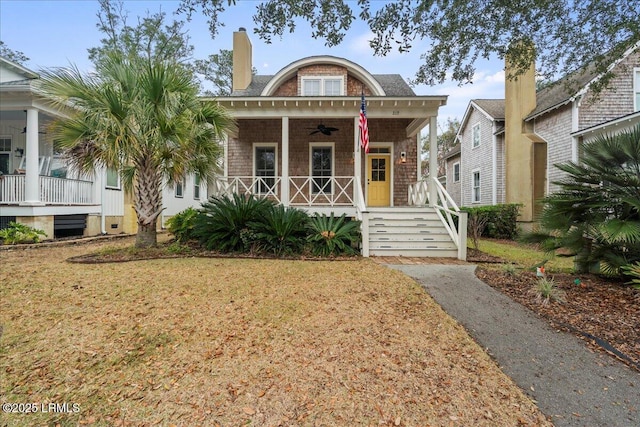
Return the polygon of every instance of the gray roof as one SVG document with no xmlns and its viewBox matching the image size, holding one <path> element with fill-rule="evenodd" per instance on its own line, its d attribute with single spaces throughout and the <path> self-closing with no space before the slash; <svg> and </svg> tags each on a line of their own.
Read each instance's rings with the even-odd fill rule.
<svg viewBox="0 0 640 427">
<path fill-rule="evenodd" d="M 456 156 L 461 154 L 461 144 L 458 142 L 448 151 L 444 154 L 444 159 L 449 159 Z"/>
<path fill-rule="evenodd" d="M 379 74 L 373 76 L 383 89 L 387 96 L 396 97 L 402 97 L 417 96 L 400 74 Z M 254 75 L 250 84 L 247 89 L 233 92 L 230 96 L 247 97 L 259 97 L 266 86 L 275 76 L 273 75 Z"/>
<path fill-rule="evenodd" d="M 503 121 L 505 118 L 505 99 L 475 99 L 471 100 L 495 120 Z"/>
<path fill-rule="evenodd" d="M 562 106 L 568 102 L 590 84 L 595 79 L 599 77 L 602 73 L 592 62 L 571 73 L 550 85 L 536 92 L 536 107 L 524 120 L 529 120 L 550 110 Z M 617 61 L 622 59 L 640 48 L 640 42 L 639 40 L 623 54 L 616 54 L 612 51 L 605 54 L 605 61 L 613 66 Z"/>
<path fill-rule="evenodd" d="M 536 92 L 536 107 L 524 120 L 528 120 L 548 110 L 562 105 L 569 101 L 576 93 L 592 81 L 598 74 L 593 66 L 588 66 L 578 71 L 568 75 L 548 86 Z"/>
</svg>

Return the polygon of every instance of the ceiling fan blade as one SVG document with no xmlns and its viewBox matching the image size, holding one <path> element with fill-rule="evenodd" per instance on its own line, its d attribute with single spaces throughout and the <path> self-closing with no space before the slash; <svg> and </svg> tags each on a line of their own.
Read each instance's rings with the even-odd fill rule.
<svg viewBox="0 0 640 427">
<path fill-rule="evenodd" d="M 321 131 L 316 129 L 316 130 L 313 131 L 308 134 L 311 135 L 315 134 L 319 132 L 321 132 Z"/>
</svg>

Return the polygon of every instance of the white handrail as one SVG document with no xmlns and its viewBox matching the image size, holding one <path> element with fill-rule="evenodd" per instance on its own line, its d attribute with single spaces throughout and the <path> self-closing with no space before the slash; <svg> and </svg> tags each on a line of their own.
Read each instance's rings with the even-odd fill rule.
<svg viewBox="0 0 640 427">
<path fill-rule="evenodd" d="M 408 197 L 409 205 L 423 206 L 428 204 L 433 207 L 452 240 L 457 246 L 459 259 L 466 259 L 467 219 L 467 213 L 460 210 L 455 202 L 439 181 L 435 178 L 427 178 L 410 185 L 408 189 Z M 436 192 L 436 200 L 429 200 L 429 185 L 434 185 Z M 458 221 L 457 226 L 454 217 L 458 217 Z"/>
</svg>

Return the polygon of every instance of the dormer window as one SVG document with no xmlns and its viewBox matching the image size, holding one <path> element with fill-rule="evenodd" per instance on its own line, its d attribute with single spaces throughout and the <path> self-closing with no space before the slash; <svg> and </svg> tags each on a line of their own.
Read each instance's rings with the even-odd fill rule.
<svg viewBox="0 0 640 427">
<path fill-rule="evenodd" d="M 344 95 L 344 77 L 340 76 L 306 76 L 301 78 L 301 96 L 340 96 Z"/>
</svg>

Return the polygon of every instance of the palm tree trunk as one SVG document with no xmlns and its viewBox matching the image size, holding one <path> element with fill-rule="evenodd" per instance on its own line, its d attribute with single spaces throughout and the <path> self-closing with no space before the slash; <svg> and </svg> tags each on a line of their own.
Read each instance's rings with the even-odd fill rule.
<svg viewBox="0 0 640 427">
<path fill-rule="evenodd" d="M 152 224 L 146 225 L 138 223 L 138 229 L 136 237 L 136 241 L 135 246 L 139 248 L 157 247 L 157 239 L 156 226 L 155 222 Z"/>
<path fill-rule="evenodd" d="M 158 217 L 162 211 L 162 191 L 161 186 L 162 180 L 157 168 L 148 158 L 147 161 L 142 161 L 139 167 L 139 172 L 137 176 L 136 187 L 134 198 L 134 204 L 138 220 L 138 229 L 136 241 L 136 247 L 144 248 L 157 246 L 156 222 Z"/>
</svg>

